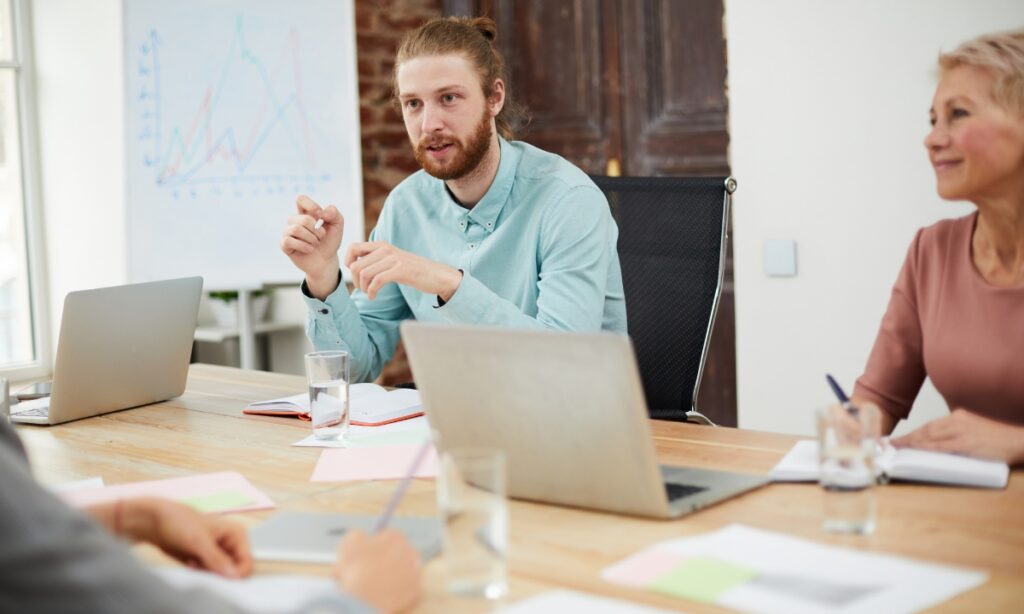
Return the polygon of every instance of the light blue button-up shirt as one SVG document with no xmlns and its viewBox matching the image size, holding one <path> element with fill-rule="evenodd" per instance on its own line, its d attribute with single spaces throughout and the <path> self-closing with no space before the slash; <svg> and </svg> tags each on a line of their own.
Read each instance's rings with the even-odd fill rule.
<svg viewBox="0 0 1024 614">
<path fill-rule="evenodd" d="M 451 299 L 439 307 L 438 297 L 395 282 L 382 287 L 373 301 L 357 288 L 349 296 L 343 284 L 323 301 L 311 297 L 302 285 L 310 310 L 306 332 L 317 349 L 345 349 L 350 352 L 352 381 L 374 380 L 394 352 L 399 339 L 399 322 L 408 318 L 445 323 L 586 331 L 606 330 L 626 332 L 626 316 L 620 265 L 616 249 L 618 231 L 605 197 L 586 174 L 563 158 L 522 142 L 499 139 L 501 158 L 495 179 L 483 198 L 470 210 L 457 203 L 442 181 L 420 171 L 403 180 L 390 194 L 369 240 L 387 242 L 398 248 L 462 270 L 463 279 Z"/>
</svg>

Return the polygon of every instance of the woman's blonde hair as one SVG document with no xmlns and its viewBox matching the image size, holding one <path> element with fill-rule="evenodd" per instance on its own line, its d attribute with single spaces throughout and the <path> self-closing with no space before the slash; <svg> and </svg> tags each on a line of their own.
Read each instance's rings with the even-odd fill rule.
<svg viewBox="0 0 1024 614">
<path fill-rule="evenodd" d="M 952 52 L 940 54 L 939 59 L 940 75 L 954 68 L 964 65 L 987 69 L 996 76 L 992 94 L 994 101 L 1024 117 L 1024 28 L 1010 31 L 987 34 L 963 43 Z"/>
<path fill-rule="evenodd" d="M 528 122 L 526 111 L 512 100 L 508 87 L 508 80 L 504 58 L 496 46 L 497 26 L 491 18 L 448 17 L 432 19 L 404 37 L 398 48 L 393 75 L 393 91 L 396 103 L 398 99 L 397 73 L 400 65 L 408 60 L 424 56 L 452 54 L 461 54 L 472 64 L 480 79 L 485 98 L 491 99 L 495 80 L 500 79 L 505 83 L 505 104 L 495 119 L 497 129 L 500 135 L 509 140 L 515 138 L 513 125 L 522 125 Z"/>
</svg>

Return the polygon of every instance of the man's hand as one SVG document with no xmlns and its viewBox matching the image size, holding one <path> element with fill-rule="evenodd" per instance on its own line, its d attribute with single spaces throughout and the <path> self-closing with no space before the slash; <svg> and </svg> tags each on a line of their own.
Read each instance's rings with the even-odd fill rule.
<svg viewBox="0 0 1024 614">
<path fill-rule="evenodd" d="M 401 250 L 386 242 L 377 241 L 353 244 L 348 250 L 344 263 L 351 271 L 354 285 L 366 293 L 371 300 L 375 298 L 378 292 L 386 283 L 393 282 L 409 286 L 428 294 L 435 294 L 445 301 L 450 300 L 461 283 L 462 273 L 457 269 Z"/>
<path fill-rule="evenodd" d="M 342 240 L 344 224 L 343 216 L 334 205 L 323 208 L 307 196 L 299 196 L 296 202 L 297 214 L 290 217 L 280 245 L 282 250 L 305 275 L 310 292 L 316 297 L 322 300 L 335 290 L 338 284 L 339 263 L 337 254 Z"/>
<path fill-rule="evenodd" d="M 348 532 L 339 544 L 337 562 L 334 573 L 337 582 L 349 593 L 382 612 L 399 612 L 411 608 L 420 598 L 421 584 L 420 555 L 408 542 L 402 534 L 392 529 L 371 536 L 359 531 Z"/>
<path fill-rule="evenodd" d="M 1004 461 L 1011 465 L 1024 463 L 1024 427 L 1007 424 L 978 415 L 964 409 L 956 409 L 948 416 L 934 420 L 906 435 L 892 440 L 894 446 L 954 453 L 970 456 Z"/>
<path fill-rule="evenodd" d="M 183 504 L 165 499 L 149 497 L 123 500 L 90 508 L 86 510 L 119 536 L 132 540 L 150 543 L 188 566 L 211 571 L 230 578 L 248 577 L 252 570 L 252 561 L 247 534 L 242 526 L 237 523 L 213 516 L 206 516 Z"/>
</svg>

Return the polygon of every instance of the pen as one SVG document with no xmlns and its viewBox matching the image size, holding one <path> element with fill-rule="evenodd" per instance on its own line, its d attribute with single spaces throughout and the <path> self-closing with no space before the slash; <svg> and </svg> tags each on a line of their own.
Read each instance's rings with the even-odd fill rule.
<svg viewBox="0 0 1024 614">
<path fill-rule="evenodd" d="M 403 497 L 413 477 L 424 459 L 432 444 L 432 440 L 428 438 L 422 445 L 408 468 L 406 473 L 401 482 L 389 501 L 384 511 L 378 519 L 373 531 L 373 533 L 378 533 L 387 527 L 399 503 Z"/>
<path fill-rule="evenodd" d="M 847 396 L 838 383 L 830 374 L 826 374 L 826 378 L 829 385 L 840 402 L 845 409 L 850 410 L 854 408 L 850 401 L 849 397 Z"/>
</svg>

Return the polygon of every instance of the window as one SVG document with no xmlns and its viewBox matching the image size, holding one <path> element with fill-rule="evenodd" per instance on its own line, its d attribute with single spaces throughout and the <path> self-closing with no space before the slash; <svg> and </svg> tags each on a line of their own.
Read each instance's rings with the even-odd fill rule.
<svg viewBox="0 0 1024 614">
<path fill-rule="evenodd" d="M 34 105 L 30 71 L 25 61 L 27 17 L 24 13 L 28 3 L 21 0 L 0 0 L 0 373 L 11 378 L 39 376 L 49 370 L 49 350 L 44 339 L 45 323 L 41 276 L 41 249 L 38 230 L 41 217 L 38 205 L 34 200 L 34 131 L 29 117 Z"/>
</svg>

